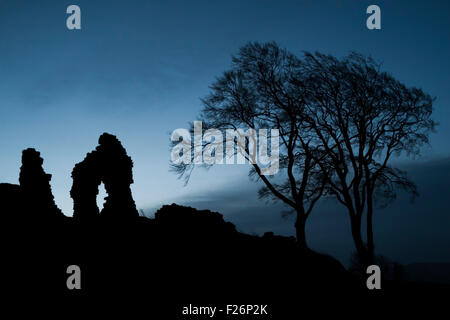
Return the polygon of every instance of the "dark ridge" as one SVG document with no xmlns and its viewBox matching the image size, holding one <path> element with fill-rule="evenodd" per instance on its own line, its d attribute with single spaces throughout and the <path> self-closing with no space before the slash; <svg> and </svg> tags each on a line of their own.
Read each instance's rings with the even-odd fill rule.
<svg viewBox="0 0 450 320">
<path fill-rule="evenodd" d="M 238 232 L 233 224 L 225 221 L 220 213 L 172 204 L 164 206 L 156 212 L 154 219 L 138 216 L 130 188 L 133 181 L 131 159 L 117 138 L 105 133 L 100 138 L 98 147 L 74 167 L 73 174 L 74 182 L 71 192 L 74 203 L 75 214 L 73 218 L 66 218 L 55 205 L 49 183 L 51 176 L 42 169 L 43 160 L 37 151 L 30 149 L 24 150 L 20 175 L 20 185 L 0 184 L 0 206 L 2 220 L 2 241 L 6 244 L 2 261 L 3 289 L 7 293 L 39 292 L 36 299 L 51 296 L 119 298 L 123 301 L 130 299 L 145 299 L 154 309 L 169 304 L 165 318 L 175 319 L 168 311 L 178 310 L 176 306 L 202 301 L 206 303 L 269 303 L 273 314 L 297 311 L 301 299 L 302 312 L 311 306 L 309 302 L 322 301 L 328 297 L 366 301 L 371 296 L 363 283 L 354 280 L 335 258 L 310 251 L 299 250 L 295 238 L 278 236 L 269 231 L 261 237 Z M 67 290 L 67 267 L 74 264 L 80 266 L 82 273 L 82 290 Z M 103 181 L 108 195 L 104 210 L 100 213 L 95 202 L 99 184 Z"/>
</svg>

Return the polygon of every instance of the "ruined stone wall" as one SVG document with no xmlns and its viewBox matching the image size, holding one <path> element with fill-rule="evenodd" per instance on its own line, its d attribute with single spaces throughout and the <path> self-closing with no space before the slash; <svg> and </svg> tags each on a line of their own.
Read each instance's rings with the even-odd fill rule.
<svg viewBox="0 0 450 320">
<path fill-rule="evenodd" d="M 88 221 L 99 217 L 124 219 L 138 217 L 138 213 L 132 195 L 130 186 L 133 182 L 133 173 L 132 175 L 133 162 L 120 142 L 115 136 L 105 133 L 99 137 L 99 144 L 94 151 L 88 153 L 85 159 L 76 165 L 72 173 L 73 183 L 71 191 L 71 196 L 74 201 L 74 218 L 80 221 Z M 103 182 L 108 195 L 105 199 L 104 209 L 99 213 L 96 201 L 99 185 Z"/>
</svg>

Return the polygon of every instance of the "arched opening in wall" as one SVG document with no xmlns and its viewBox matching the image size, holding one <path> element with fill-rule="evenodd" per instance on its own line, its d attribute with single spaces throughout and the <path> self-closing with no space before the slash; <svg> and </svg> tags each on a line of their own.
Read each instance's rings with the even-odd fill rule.
<svg viewBox="0 0 450 320">
<path fill-rule="evenodd" d="M 105 200 L 105 199 L 107 196 L 107 194 L 103 183 L 102 182 L 99 186 L 99 191 L 97 195 L 97 207 L 99 208 L 99 212 L 101 212 L 104 206 Z"/>
</svg>

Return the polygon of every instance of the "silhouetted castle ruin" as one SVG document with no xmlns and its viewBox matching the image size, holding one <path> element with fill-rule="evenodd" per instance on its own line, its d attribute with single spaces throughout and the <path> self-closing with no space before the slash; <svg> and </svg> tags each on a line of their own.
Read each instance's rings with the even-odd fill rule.
<svg viewBox="0 0 450 320">
<path fill-rule="evenodd" d="M 74 211 L 73 218 L 82 221 L 89 221 L 94 219 L 100 215 L 107 218 L 126 219 L 138 217 L 138 213 L 132 195 L 130 186 L 133 182 L 133 176 L 132 171 L 133 163 L 118 139 L 114 136 L 104 132 L 99 139 L 99 146 L 93 151 L 87 154 L 86 158 L 81 162 L 75 165 L 72 173 L 73 185 L 70 194 L 74 202 Z M 100 213 L 96 201 L 99 190 L 99 185 L 103 182 L 107 195 L 103 210 Z"/>
<path fill-rule="evenodd" d="M 31 148 L 22 151 L 22 165 L 20 169 L 19 181 L 20 185 L 5 184 L 1 184 L 0 193 L 2 198 L 1 205 L 6 209 L 13 210 L 17 213 L 14 216 L 9 213 L 8 218 L 14 221 L 23 220 L 27 220 L 30 222 L 43 224 L 61 220 L 66 218 L 61 211 L 55 204 L 50 184 L 51 178 L 51 174 L 47 174 L 42 167 L 43 160 L 35 149 Z"/>
<path fill-rule="evenodd" d="M 50 184 L 52 175 L 45 172 L 42 167 L 43 163 L 43 160 L 35 149 L 30 148 L 23 151 L 22 156 L 22 166 L 20 170 L 19 182 L 20 184 L 21 196 L 24 201 L 25 209 L 29 212 L 37 211 L 38 212 L 44 212 L 47 214 L 41 217 L 37 216 L 33 218 L 37 219 L 48 219 L 61 218 L 62 214 L 61 210 L 55 204 Z"/>
</svg>

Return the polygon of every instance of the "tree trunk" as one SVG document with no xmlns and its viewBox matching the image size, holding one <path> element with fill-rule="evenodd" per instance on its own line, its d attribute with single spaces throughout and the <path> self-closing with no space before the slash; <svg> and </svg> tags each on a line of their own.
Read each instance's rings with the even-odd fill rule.
<svg viewBox="0 0 450 320">
<path fill-rule="evenodd" d="M 303 210 L 299 209 L 297 209 L 297 217 L 295 225 L 296 231 L 296 233 L 297 243 L 300 249 L 306 251 L 308 248 L 306 240 L 306 234 L 305 230 L 306 224 L 306 219 Z"/>
<path fill-rule="evenodd" d="M 375 253 L 374 254 L 374 249 L 373 228 L 373 203 L 372 194 L 368 192 L 367 205 L 367 252 L 369 261 L 368 261 L 371 265 L 374 261 Z"/>
<path fill-rule="evenodd" d="M 361 215 L 351 216 L 351 227 L 352 235 L 354 242 L 360 261 L 361 265 L 364 267 L 368 266 L 368 253 L 367 248 L 364 244 L 361 234 Z"/>
</svg>

